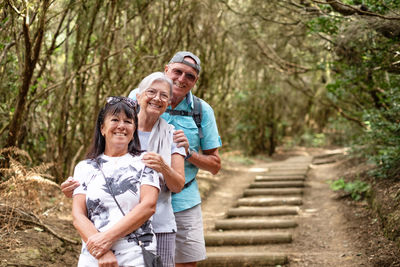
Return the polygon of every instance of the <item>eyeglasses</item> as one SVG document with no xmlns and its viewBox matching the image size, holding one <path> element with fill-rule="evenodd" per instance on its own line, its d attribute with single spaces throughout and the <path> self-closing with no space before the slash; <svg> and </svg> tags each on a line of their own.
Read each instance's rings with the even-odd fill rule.
<svg viewBox="0 0 400 267">
<path fill-rule="evenodd" d="M 184 77 L 191 82 L 194 82 L 195 81 L 197 77 L 194 74 L 182 71 L 182 70 L 176 68 L 172 68 L 171 71 L 173 74 L 180 77 L 183 73 L 184 75 Z"/>
<path fill-rule="evenodd" d="M 106 101 L 107 103 L 108 104 L 113 105 L 118 103 L 122 101 L 123 102 L 131 108 L 135 110 L 136 111 L 137 106 L 137 102 L 135 100 L 125 97 L 116 96 L 107 97 Z"/>
<path fill-rule="evenodd" d="M 149 88 L 144 91 L 147 97 L 151 98 L 155 98 L 158 94 L 159 92 L 159 99 L 164 102 L 168 102 L 170 97 L 169 96 L 169 95 L 163 92 L 152 88 Z"/>
</svg>

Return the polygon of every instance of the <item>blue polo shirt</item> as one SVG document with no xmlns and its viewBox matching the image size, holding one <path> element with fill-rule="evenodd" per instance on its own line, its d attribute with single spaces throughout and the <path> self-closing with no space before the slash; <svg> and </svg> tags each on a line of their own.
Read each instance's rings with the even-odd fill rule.
<svg viewBox="0 0 400 267">
<path fill-rule="evenodd" d="M 183 130 L 189 141 L 190 148 L 196 151 L 213 149 L 221 146 L 222 144 L 219 134 L 213 110 L 209 104 L 202 100 L 201 99 L 202 109 L 202 119 L 201 124 L 204 137 L 201 139 L 199 138 L 198 129 L 192 117 L 190 116 L 171 115 L 165 112 L 161 117 L 174 126 L 178 130 Z M 189 186 L 184 188 L 181 192 L 172 195 L 172 204 L 174 212 L 184 211 L 201 203 L 201 199 L 197 181 L 195 179 Z M 189 92 L 186 97 L 176 106 L 175 110 L 193 111 L 193 96 L 191 92 Z M 185 160 L 185 177 L 186 183 L 190 182 L 196 176 L 199 169 L 188 161 Z M 136 92 L 134 89 L 129 95 L 129 98 L 136 99 Z M 167 109 L 171 109 L 170 105 Z"/>
</svg>

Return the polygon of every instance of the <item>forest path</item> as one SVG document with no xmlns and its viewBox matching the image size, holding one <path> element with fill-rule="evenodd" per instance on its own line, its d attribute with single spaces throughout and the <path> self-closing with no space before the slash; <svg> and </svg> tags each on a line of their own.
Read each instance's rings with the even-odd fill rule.
<svg viewBox="0 0 400 267">
<path fill-rule="evenodd" d="M 307 154 L 292 156 L 282 161 L 266 162 L 260 161 L 250 167 L 231 167 L 230 175 L 222 180 L 207 197 L 202 206 L 204 227 L 208 259 L 202 262 L 198 266 L 301 266 L 366 266 L 367 259 L 353 245 L 346 226 L 346 220 L 342 214 L 327 181 L 337 178 L 338 171 L 332 158 L 344 151 L 327 151 L 318 155 Z"/>
</svg>

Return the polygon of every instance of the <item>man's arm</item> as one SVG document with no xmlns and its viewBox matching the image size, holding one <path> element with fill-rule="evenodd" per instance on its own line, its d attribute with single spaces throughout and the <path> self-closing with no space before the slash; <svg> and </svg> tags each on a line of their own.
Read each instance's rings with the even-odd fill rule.
<svg viewBox="0 0 400 267">
<path fill-rule="evenodd" d="M 202 153 L 193 152 L 192 156 L 188 159 L 187 160 L 199 168 L 208 171 L 214 175 L 217 174 L 221 167 L 221 160 L 219 156 L 218 149 L 219 148 L 215 148 L 213 149 L 207 150 L 203 150 Z"/>
<path fill-rule="evenodd" d="M 73 177 L 68 177 L 68 179 L 64 181 L 61 185 L 61 190 L 67 198 L 72 198 L 75 187 L 76 189 L 80 184 L 79 182 L 73 179 Z"/>
</svg>

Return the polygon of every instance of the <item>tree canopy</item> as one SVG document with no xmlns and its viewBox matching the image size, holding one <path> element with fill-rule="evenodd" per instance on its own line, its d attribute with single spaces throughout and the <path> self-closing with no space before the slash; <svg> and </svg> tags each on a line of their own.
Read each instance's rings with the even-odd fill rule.
<svg viewBox="0 0 400 267">
<path fill-rule="evenodd" d="M 202 62 L 202 73 L 193 93 L 209 102 L 214 109 L 223 143 L 223 150 L 240 149 L 250 154 L 273 153 L 277 146 L 306 145 L 354 145 L 360 152 L 374 160 L 380 167 L 379 175 L 399 174 L 400 165 L 400 92 L 399 85 L 400 63 L 400 2 L 387 0 L 289 0 L 281 1 L 247 0 L 243 1 L 221 0 L 136 0 L 132 1 L 68 0 L 8 0 L 0 3 L 0 131 L 2 148 L 16 146 L 27 151 L 35 163 L 44 162 L 55 162 L 54 173 L 59 183 L 72 173 L 74 165 L 82 158 L 90 142 L 97 113 L 109 95 L 128 95 L 148 73 L 161 70 L 174 53 L 180 50 L 188 50 L 198 55 Z"/>
</svg>

